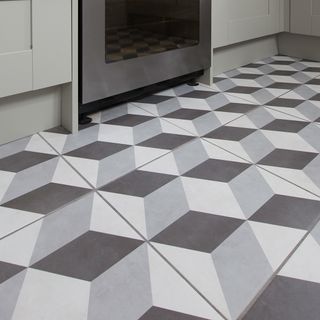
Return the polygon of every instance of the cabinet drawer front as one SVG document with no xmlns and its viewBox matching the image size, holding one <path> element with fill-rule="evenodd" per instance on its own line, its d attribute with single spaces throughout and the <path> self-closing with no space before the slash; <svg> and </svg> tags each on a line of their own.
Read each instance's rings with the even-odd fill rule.
<svg viewBox="0 0 320 320">
<path fill-rule="evenodd" d="M 303 0 L 305 1 L 297 0 L 291 0 L 291 26 L 290 30 L 292 33 L 303 34 L 307 35 L 320 36 L 320 0 Z"/>
<path fill-rule="evenodd" d="M 31 4 L 30 0 L 0 0 L 0 53 L 20 51 L 25 50 L 29 50 L 31 47 Z"/>
<path fill-rule="evenodd" d="M 283 31 L 284 27 L 284 17 L 280 17 L 284 9 L 284 2 L 280 0 L 213 0 L 213 47 L 216 48 L 244 41 L 262 37 L 268 35 L 277 33 Z"/>
<path fill-rule="evenodd" d="M 237 17 L 235 11 L 233 19 L 229 21 L 229 38 L 231 43 L 239 42 L 257 38 L 276 33 L 280 31 L 280 6 L 278 0 L 260 0 L 258 3 L 257 0 L 250 0 L 245 2 L 242 0 L 243 4 L 250 4 L 251 2 L 252 7 L 255 1 L 256 3 L 256 10 L 251 10 L 247 17 L 242 11 L 242 16 Z"/>
<path fill-rule="evenodd" d="M 71 80 L 71 70 L 72 52 L 71 48 L 72 38 L 71 22 L 72 12 L 72 0 L 32 0 L 32 18 L 33 40 L 33 81 L 34 89 L 38 89 L 72 81 Z"/>
<path fill-rule="evenodd" d="M 11 95 L 32 90 L 32 50 L 20 52 L 5 54 L 0 54 L 0 98 Z"/>
</svg>

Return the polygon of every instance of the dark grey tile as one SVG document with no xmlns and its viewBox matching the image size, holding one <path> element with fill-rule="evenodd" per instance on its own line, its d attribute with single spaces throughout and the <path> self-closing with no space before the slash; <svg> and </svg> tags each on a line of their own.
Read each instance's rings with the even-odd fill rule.
<svg viewBox="0 0 320 320">
<path fill-rule="evenodd" d="M 131 252 L 141 245 L 144 241 L 107 234 L 97 232 L 89 231 L 36 263 L 32 267 L 32 268 L 46 271 L 70 277 L 72 277 L 88 281 L 92 281 Z"/>
<path fill-rule="evenodd" d="M 144 197 L 149 194 L 153 192 L 171 181 L 177 177 L 170 175 L 137 170 L 130 173 L 112 182 L 101 188 L 102 191 L 124 194 L 134 196 L 140 197 Z"/>
<path fill-rule="evenodd" d="M 301 63 L 306 62 L 318 62 L 320 61 L 316 61 L 311 59 L 301 59 L 300 61 Z"/>
<path fill-rule="evenodd" d="M 213 77 L 213 83 L 218 83 L 218 82 L 226 80 L 226 78 L 220 77 Z"/>
<path fill-rule="evenodd" d="M 277 276 L 265 290 L 253 306 L 243 318 L 245 320 L 307 320 L 315 320 L 319 319 L 320 311 L 320 305 L 319 301 L 320 293 L 320 284 L 281 276 Z"/>
<path fill-rule="evenodd" d="M 240 79 L 246 79 L 251 80 L 251 79 L 253 80 L 258 78 L 264 75 L 262 74 L 256 74 L 246 73 L 243 73 L 236 75 L 231 78 Z"/>
<path fill-rule="evenodd" d="M 237 162 L 228 161 L 212 159 L 208 159 L 208 160 L 204 162 L 196 167 L 185 173 L 184 176 L 189 177 L 200 179 L 217 181 L 224 182 L 228 182 L 237 176 L 245 170 L 251 166 L 250 164 Z"/>
<path fill-rule="evenodd" d="M 309 99 L 315 101 L 320 101 L 320 93 L 318 94 L 317 94 L 314 96 Z"/>
<path fill-rule="evenodd" d="M 137 101 L 137 102 L 141 103 L 152 104 L 158 104 L 164 102 L 173 98 L 174 97 L 169 96 L 155 95 L 151 95 L 144 98 Z"/>
<path fill-rule="evenodd" d="M 208 113 L 209 113 L 209 111 L 201 110 L 189 109 L 185 108 L 181 108 L 164 116 L 164 117 L 169 118 L 178 119 L 189 120 L 193 120 L 202 116 Z"/>
<path fill-rule="evenodd" d="M 277 89 L 292 90 L 298 87 L 299 85 L 300 87 L 300 84 L 288 83 L 278 82 L 276 82 L 272 84 L 267 87 L 268 88 Z"/>
<path fill-rule="evenodd" d="M 255 63 L 252 63 L 248 64 L 242 67 L 245 68 L 258 68 L 264 65 L 265 64 Z"/>
<path fill-rule="evenodd" d="M 274 65 L 290 65 L 294 63 L 295 63 L 295 61 L 289 60 L 275 60 L 269 64 Z"/>
<path fill-rule="evenodd" d="M 265 130 L 278 131 L 284 132 L 288 132 L 297 133 L 308 125 L 309 123 L 301 121 L 295 121 L 289 120 L 277 119 L 272 122 L 268 124 L 261 129 Z"/>
<path fill-rule="evenodd" d="M 217 92 L 207 91 L 195 90 L 190 92 L 189 92 L 180 96 L 181 97 L 193 98 L 202 99 L 206 99 L 212 96 L 217 94 Z"/>
<path fill-rule="evenodd" d="M 154 118 L 155 117 L 150 116 L 136 115 L 131 114 L 127 114 L 117 118 L 104 122 L 104 124 L 117 125 L 121 126 L 134 127 L 138 125 L 146 122 Z"/>
<path fill-rule="evenodd" d="M 47 214 L 72 201 L 76 199 L 89 192 L 91 190 L 83 188 L 53 183 L 50 183 L 46 185 L 23 195 L 3 204 L 1 206 L 15 209 L 28 211 L 41 214 Z"/>
<path fill-rule="evenodd" d="M 272 72 L 271 71 L 270 75 L 287 76 L 291 76 L 297 73 L 299 71 L 295 71 L 281 70 L 276 70 Z"/>
<path fill-rule="evenodd" d="M 309 230 L 320 216 L 320 202 L 313 200 L 298 198 L 280 195 L 274 195 L 271 199 L 262 206 L 250 219 L 250 220 L 283 226 L 300 229 Z"/>
<path fill-rule="evenodd" d="M 61 126 L 57 126 L 59 127 L 55 127 L 47 130 L 45 132 L 55 133 L 62 134 L 70 134 L 70 132 L 63 127 Z"/>
<path fill-rule="evenodd" d="M 305 84 L 314 85 L 320 85 L 320 79 L 313 79 L 309 81 Z"/>
<path fill-rule="evenodd" d="M 205 320 L 207 319 L 197 317 L 190 315 L 178 312 L 160 308 L 158 307 L 153 307 L 147 311 L 143 316 L 138 319 L 141 320 Z"/>
<path fill-rule="evenodd" d="M 24 151 L 22 151 L 4 158 L 0 159 L 0 170 L 5 171 L 14 172 L 16 173 L 49 160 L 55 157 L 56 157 L 56 155 L 40 153 L 36 152 Z"/>
<path fill-rule="evenodd" d="M 86 159 L 101 160 L 105 158 L 121 151 L 128 148 L 129 146 L 124 144 L 120 144 L 104 142 L 97 141 L 95 142 L 65 154 L 66 156 L 84 158 Z"/>
<path fill-rule="evenodd" d="M 139 144 L 139 146 L 149 147 L 153 148 L 166 149 L 171 150 L 195 138 L 191 136 L 173 134 L 161 133 L 163 134 L 158 135 Z"/>
<path fill-rule="evenodd" d="M 256 131 L 255 129 L 243 128 L 239 127 L 223 126 L 205 135 L 205 137 L 215 139 L 228 140 L 235 141 L 239 141 L 250 135 L 252 133 Z"/>
<path fill-rule="evenodd" d="M 266 105 L 272 106 L 285 107 L 290 108 L 294 108 L 298 106 L 304 102 L 304 100 L 294 99 L 277 98 L 273 100 L 267 103 L 269 104 Z"/>
<path fill-rule="evenodd" d="M 6 281 L 7 280 L 20 272 L 25 269 L 25 268 L 21 266 L 8 263 L 0 261 L 0 284 Z"/>
<path fill-rule="evenodd" d="M 309 67 L 305 69 L 304 68 L 303 72 L 313 72 L 320 73 L 320 68 L 318 67 Z"/>
<path fill-rule="evenodd" d="M 314 159 L 317 155 L 316 153 L 306 152 L 291 150 L 280 149 L 276 149 L 259 161 L 259 164 L 264 165 L 271 166 L 288 168 L 301 170 Z"/>
<path fill-rule="evenodd" d="M 257 108 L 258 106 L 253 104 L 235 103 L 230 103 L 226 105 L 217 109 L 216 111 L 224 112 L 237 113 L 246 113 L 253 110 Z"/>
<path fill-rule="evenodd" d="M 152 239 L 151 241 L 165 244 L 184 248 L 203 252 L 210 253 L 214 250 L 232 233 L 243 223 L 243 220 L 203 213 L 190 211 Z"/>
<path fill-rule="evenodd" d="M 233 93 L 246 94 L 252 94 L 262 89 L 259 87 L 254 87 L 240 86 L 236 86 L 236 87 L 229 89 L 225 92 Z"/>
</svg>

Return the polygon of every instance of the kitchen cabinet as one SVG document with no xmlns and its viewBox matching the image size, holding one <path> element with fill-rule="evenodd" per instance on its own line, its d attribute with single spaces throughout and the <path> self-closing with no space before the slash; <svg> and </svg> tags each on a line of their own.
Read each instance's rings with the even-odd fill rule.
<svg viewBox="0 0 320 320">
<path fill-rule="evenodd" d="M 71 81 L 72 47 L 72 0 L 0 0 L 0 98 L 3 97 L 37 89 L 53 86 Z"/>
<path fill-rule="evenodd" d="M 32 90 L 32 69 L 31 30 L 31 4 L 30 0 L 22 0 L 18 1 L 0 1 L 0 97 L 10 95 L 21 92 Z"/>
<path fill-rule="evenodd" d="M 284 25 L 283 21 L 284 19 L 283 12 L 284 0 L 213 0 L 213 25 L 212 36 L 213 48 L 223 47 L 224 46 L 277 33 L 283 31 Z"/>
<path fill-rule="evenodd" d="M 316 36 L 320 36 L 320 0 L 291 0 L 291 11 L 290 32 L 300 34 Z"/>
<path fill-rule="evenodd" d="M 33 33 L 33 89 L 39 89 L 71 81 L 72 39 L 72 32 L 71 28 L 72 4 L 71 0 L 32 0 L 33 15 L 32 19 Z"/>
</svg>

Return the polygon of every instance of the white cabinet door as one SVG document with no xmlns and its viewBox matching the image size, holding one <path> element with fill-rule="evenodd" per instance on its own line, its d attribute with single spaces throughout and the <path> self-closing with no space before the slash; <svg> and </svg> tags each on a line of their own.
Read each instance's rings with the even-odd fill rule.
<svg viewBox="0 0 320 320">
<path fill-rule="evenodd" d="M 284 26 L 283 21 L 284 20 L 283 13 L 284 0 L 213 0 L 213 44 L 214 48 L 220 47 L 243 41 L 244 41 L 276 33 L 283 31 Z"/>
<path fill-rule="evenodd" d="M 30 0 L 0 0 L 0 98 L 22 92 L 32 90 L 32 61 L 31 38 L 31 4 Z"/>
<path fill-rule="evenodd" d="M 72 24 L 72 0 L 32 0 L 32 25 L 33 47 L 33 88 L 38 89 L 69 82 L 71 81 L 72 59 L 72 32 L 71 28 Z"/>
<path fill-rule="evenodd" d="M 61 84 L 66 83 L 71 81 L 72 62 L 72 32 L 71 28 L 72 24 L 72 0 L 0 0 L 0 98 L 11 95 Z"/>
<path fill-rule="evenodd" d="M 291 0 L 291 22 L 290 31 L 293 33 L 303 34 L 307 35 L 320 36 L 320 0 Z"/>
</svg>

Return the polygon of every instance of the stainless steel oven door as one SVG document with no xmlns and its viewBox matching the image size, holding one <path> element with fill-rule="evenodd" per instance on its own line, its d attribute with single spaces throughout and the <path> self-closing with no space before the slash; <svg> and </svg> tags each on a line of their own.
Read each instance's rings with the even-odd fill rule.
<svg viewBox="0 0 320 320">
<path fill-rule="evenodd" d="M 106 18 L 106 1 L 111 1 L 115 2 L 118 0 L 82 0 L 82 79 L 81 102 L 84 104 L 102 99 L 126 92 L 183 75 L 208 68 L 211 62 L 211 0 L 197 0 L 199 9 L 199 34 L 197 44 L 191 46 L 118 61 L 110 63 L 106 61 Z M 178 3 L 188 0 L 172 0 Z M 162 0 L 153 0 L 153 4 L 159 1 L 160 4 Z"/>
</svg>

